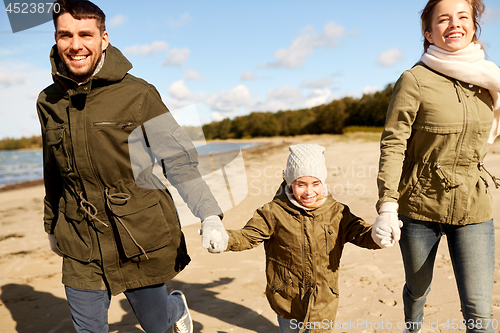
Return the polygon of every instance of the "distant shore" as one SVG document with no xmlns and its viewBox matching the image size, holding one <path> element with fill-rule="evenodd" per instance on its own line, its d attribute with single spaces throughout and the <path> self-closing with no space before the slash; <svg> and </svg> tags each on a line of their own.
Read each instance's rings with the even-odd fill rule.
<svg viewBox="0 0 500 333">
<path fill-rule="evenodd" d="M 0 187 L 0 192 L 5 192 L 7 191 L 21 189 L 36 186 L 43 185 L 44 183 L 43 179 L 36 179 L 38 180 L 34 180 L 21 182 L 10 184 L 8 184 L 2 187 Z"/>
</svg>

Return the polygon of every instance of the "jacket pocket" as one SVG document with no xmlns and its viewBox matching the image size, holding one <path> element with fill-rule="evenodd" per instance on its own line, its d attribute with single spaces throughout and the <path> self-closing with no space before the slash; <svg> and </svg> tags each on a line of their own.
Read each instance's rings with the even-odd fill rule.
<svg viewBox="0 0 500 333">
<path fill-rule="evenodd" d="M 289 300 L 294 298 L 298 293 L 297 286 L 294 286 L 289 266 L 282 262 L 274 258 L 269 258 L 268 263 L 267 271 L 268 281 L 268 288 L 275 297 L 277 293 L 283 298 Z"/>
<path fill-rule="evenodd" d="M 104 121 L 100 122 L 95 122 L 94 121 L 93 126 L 98 127 L 120 127 L 123 129 L 130 126 L 135 126 L 134 123 L 130 122 L 116 121 Z"/>
<path fill-rule="evenodd" d="M 110 207 L 114 215 L 115 224 L 119 234 L 123 251 L 126 257 L 129 258 L 144 254 L 143 251 L 150 252 L 157 250 L 168 245 L 172 238 L 169 226 L 159 203 L 160 198 L 154 189 L 139 191 L 132 195 L 127 200 L 116 202 L 110 201 Z"/>
<path fill-rule="evenodd" d="M 57 240 L 59 249 L 61 252 L 71 258 L 85 262 L 89 262 L 93 259 L 94 251 L 94 243 L 90 233 L 90 226 L 84 218 L 85 214 L 81 209 L 76 202 L 68 201 L 61 208 L 58 220 L 54 230 L 54 234 Z"/>
<path fill-rule="evenodd" d="M 54 128 L 47 128 L 45 133 L 47 145 L 51 148 L 59 168 L 61 172 L 67 173 L 72 171 L 70 156 L 67 145 L 66 138 L 66 130 L 64 125 Z"/>
<path fill-rule="evenodd" d="M 419 210 L 424 210 L 430 214 L 435 216 L 439 216 L 443 215 L 443 209 L 447 209 L 450 203 L 451 197 L 451 190 L 463 184 L 452 182 L 451 179 L 451 175 L 449 175 L 446 169 L 448 167 L 444 167 L 439 164 L 425 164 L 421 173 L 409 197 L 408 203 Z"/>
</svg>

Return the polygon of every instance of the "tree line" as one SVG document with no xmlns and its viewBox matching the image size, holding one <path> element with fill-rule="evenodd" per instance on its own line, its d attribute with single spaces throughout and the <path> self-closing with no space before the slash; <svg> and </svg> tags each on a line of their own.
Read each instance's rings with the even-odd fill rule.
<svg viewBox="0 0 500 333">
<path fill-rule="evenodd" d="M 41 136 L 33 136 L 31 137 L 23 137 L 19 139 L 9 138 L 4 139 L 0 140 L 0 150 L 5 150 L 28 149 L 37 149 L 42 148 L 42 140 Z"/>
<path fill-rule="evenodd" d="M 248 115 L 237 117 L 231 120 L 229 118 L 203 125 L 203 132 L 206 140 L 217 139 L 282 136 L 290 136 L 306 134 L 321 134 L 326 133 L 341 134 L 343 129 L 348 126 L 362 126 L 379 127 L 384 126 L 387 109 L 392 95 L 393 85 L 389 84 L 381 91 L 369 94 L 365 94 L 360 98 L 345 97 L 330 103 L 306 109 L 271 112 L 253 112 Z"/>
</svg>

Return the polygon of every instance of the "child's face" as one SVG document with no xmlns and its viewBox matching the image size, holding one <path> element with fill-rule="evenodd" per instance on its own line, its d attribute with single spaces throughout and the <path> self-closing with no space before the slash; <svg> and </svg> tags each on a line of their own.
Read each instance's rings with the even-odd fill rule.
<svg viewBox="0 0 500 333">
<path fill-rule="evenodd" d="M 314 207 L 317 201 L 321 199 L 321 196 L 323 192 L 323 186 L 322 182 L 318 179 L 314 177 L 307 176 L 298 178 L 292 183 L 291 187 L 295 198 L 301 205 L 305 207 L 310 208 Z"/>
</svg>

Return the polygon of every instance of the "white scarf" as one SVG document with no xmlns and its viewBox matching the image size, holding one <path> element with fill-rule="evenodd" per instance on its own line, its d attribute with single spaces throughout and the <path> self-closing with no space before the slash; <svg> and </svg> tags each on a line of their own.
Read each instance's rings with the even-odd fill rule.
<svg viewBox="0 0 500 333">
<path fill-rule="evenodd" d="M 494 118 L 492 128 L 489 136 L 488 143 L 493 143 L 495 139 L 500 133 L 500 68 L 494 63 L 485 59 L 485 54 L 481 44 L 472 43 L 463 49 L 452 52 L 442 49 L 434 45 L 430 45 L 426 53 L 422 56 L 421 61 L 431 68 L 443 74 L 464 82 L 488 89 L 491 95 L 493 100 Z"/>
</svg>

